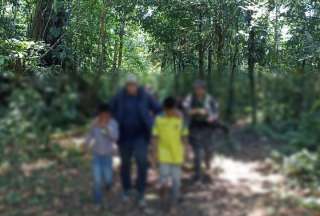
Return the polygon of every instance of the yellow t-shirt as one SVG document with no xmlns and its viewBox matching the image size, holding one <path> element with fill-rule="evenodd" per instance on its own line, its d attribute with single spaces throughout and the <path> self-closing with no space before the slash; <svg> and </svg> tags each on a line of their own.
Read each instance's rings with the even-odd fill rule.
<svg viewBox="0 0 320 216">
<path fill-rule="evenodd" d="M 184 149 L 182 141 L 182 137 L 188 135 L 188 130 L 184 127 L 182 119 L 177 117 L 160 116 L 156 119 L 153 131 L 153 136 L 158 137 L 158 158 L 160 163 L 179 164 L 183 164 L 184 154 Z"/>
</svg>

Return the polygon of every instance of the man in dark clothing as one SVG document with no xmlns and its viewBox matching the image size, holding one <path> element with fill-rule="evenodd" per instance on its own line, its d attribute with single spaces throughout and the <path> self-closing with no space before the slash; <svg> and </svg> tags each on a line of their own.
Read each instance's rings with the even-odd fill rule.
<svg viewBox="0 0 320 216">
<path fill-rule="evenodd" d="M 161 111 L 161 107 L 155 99 L 145 91 L 143 87 L 139 87 L 138 81 L 134 75 L 129 75 L 126 84 L 125 88 L 121 90 L 113 99 L 111 103 L 113 113 L 119 125 L 120 130 L 119 149 L 121 160 L 121 177 L 123 189 L 124 190 L 123 199 L 127 200 L 132 187 L 131 178 L 132 158 L 136 159 L 137 171 L 136 188 L 139 194 L 138 199 L 140 205 L 145 205 L 144 197 L 147 175 L 148 163 L 147 159 L 148 149 L 148 145 L 150 141 L 152 128 L 155 115 Z"/>
<path fill-rule="evenodd" d="M 214 98 L 208 94 L 206 90 L 206 86 L 204 81 L 199 80 L 194 83 L 194 93 L 188 96 L 184 101 L 183 106 L 187 113 L 189 124 L 190 143 L 193 149 L 194 157 L 194 163 L 195 173 L 194 180 L 196 181 L 201 180 L 202 174 L 201 165 L 204 160 L 207 170 L 210 170 L 210 165 L 213 153 L 212 124 L 213 126 L 218 119 L 218 106 Z"/>
</svg>

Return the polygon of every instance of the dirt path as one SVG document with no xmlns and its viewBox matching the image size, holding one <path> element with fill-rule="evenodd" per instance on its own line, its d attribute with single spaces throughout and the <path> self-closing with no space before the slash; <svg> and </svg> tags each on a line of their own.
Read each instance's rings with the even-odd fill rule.
<svg viewBox="0 0 320 216">
<path fill-rule="evenodd" d="M 270 152 L 269 150 L 275 148 L 275 144 L 266 139 L 240 131 L 234 130 L 232 134 L 233 140 L 237 140 L 236 145 L 236 151 L 225 150 L 225 142 L 217 143 L 217 153 L 212 163 L 212 169 L 209 173 L 210 181 L 205 184 L 195 185 L 190 182 L 191 171 L 185 171 L 183 182 L 183 189 L 184 201 L 178 209 L 177 215 L 190 216 L 284 216 L 316 216 L 318 215 L 298 207 L 295 203 L 281 197 L 285 180 L 283 175 L 268 173 L 268 164 L 264 162 Z M 96 215 L 126 215 L 130 216 L 147 215 L 153 215 L 157 216 L 168 215 L 162 208 L 157 194 L 152 183 L 156 179 L 155 172 L 150 172 L 150 184 L 146 197 L 148 207 L 144 210 L 137 208 L 135 202 L 123 204 L 120 199 L 120 187 L 118 178 L 111 194 L 109 192 L 104 211 L 96 211 L 91 202 L 91 187 L 90 162 L 79 157 L 66 156 L 64 160 L 47 162 L 49 167 L 44 170 L 44 161 L 38 163 L 39 171 L 32 170 L 32 164 L 29 173 L 8 173 L 6 181 L 13 181 L 5 187 L 0 187 L 0 215 L 39 215 L 44 216 L 63 215 L 83 215 L 87 216 Z M 80 139 L 73 139 L 66 142 L 81 143 Z"/>
</svg>

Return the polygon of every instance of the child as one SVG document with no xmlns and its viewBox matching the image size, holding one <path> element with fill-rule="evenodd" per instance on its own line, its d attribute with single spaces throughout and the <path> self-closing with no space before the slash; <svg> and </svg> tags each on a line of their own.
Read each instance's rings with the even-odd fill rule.
<svg viewBox="0 0 320 216">
<path fill-rule="evenodd" d="M 93 156 L 92 165 L 94 181 L 94 199 L 95 203 L 99 205 L 102 204 L 102 191 L 104 186 L 107 186 L 107 189 L 110 189 L 112 182 L 113 175 L 112 160 L 113 145 L 118 139 L 119 133 L 117 121 L 113 120 L 110 112 L 110 108 L 108 104 L 101 104 L 98 108 L 98 116 L 94 121 L 89 133 L 86 139 L 84 146 L 84 150 L 87 151 L 90 144 L 92 144 L 92 150 Z"/>
<path fill-rule="evenodd" d="M 165 99 L 163 105 L 164 111 L 164 115 L 157 117 L 153 130 L 154 141 L 157 148 L 157 155 L 160 166 L 160 185 L 161 191 L 165 190 L 169 186 L 169 182 L 173 183 L 172 184 L 171 191 L 171 196 L 173 203 L 177 203 L 180 198 L 181 174 L 181 167 L 183 163 L 184 159 L 184 147 L 183 142 L 186 142 L 187 131 L 184 127 L 183 120 L 181 114 L 177 111 L 176 107 L 176 103 L 175 98 L 169 97 Z M 172 205 L 172 210 L 174 210 L 174 205 Z"/>
</svg>

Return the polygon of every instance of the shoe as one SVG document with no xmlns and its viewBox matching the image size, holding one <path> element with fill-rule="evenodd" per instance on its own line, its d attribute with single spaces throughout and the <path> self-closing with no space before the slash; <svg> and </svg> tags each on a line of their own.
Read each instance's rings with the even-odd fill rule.
<svg viewBox="0 0 320 216">
<path fill-rule="evenodd" d="M 145 208 L 146 206 L 146 202 L 144 198 L 140 198 L 138 201 L 138 206 L 141 208 Z"/>
<path fill-rule="evenodd" d="M 107 184 L 105 188 L 106 192 L 110 192 L 112 189 L 112 185 L 111 184 Z"/>
<path fill-rule="evenodd" d="M 178 212 L 176 207 L 171 207 L 169 211 L 169 215 L 177 215 Z"/>
<path fill-rule="evenodd" d="M 126 203 L 129 202 L 130 198 L 128 192 L 125 192 L 123 193 L 121 198 L 122 202 Z"/>
<path fill-rule="evenodd" d="M 201 180 L 202 183 L 204 184 L 208 184 L 212 183 L 212 179 L 210 175 L 208 174 L 207 174 L 203 176 Z"/>
<path fill-rule="evenodd" d="M 140 199 L 138 202 L 138 206 L 141 208 L 145 208 L 146 207 L 146 203 L 145 199 Z"/>
<path fill-rule="evenodd" d="M 96 212 L 99 212 L 103 210 L 104 206 L 103 207 L 102 203 L 95 203 L 94 208 L 93 206 L 93 210 Z"/>
<path fill-rule="evenodd" d="M 200 180 L 201 179 L 200 175 L 193 175 L 191 179 L 192 182 L 196 182 Z"/>
<path fill-rule="evenodd" d="M 196 175 L 192 177 L 192 183 L 197 186 L 200 184 L 201 184 L 201 177 L 197 175 Z"/>
<path fill-rule="evenodd" d="M 177 200 L 177 204 L 179 205 L 183 203 L 185 201 L 184 197 L 179 197 Z"/>
</svg>

